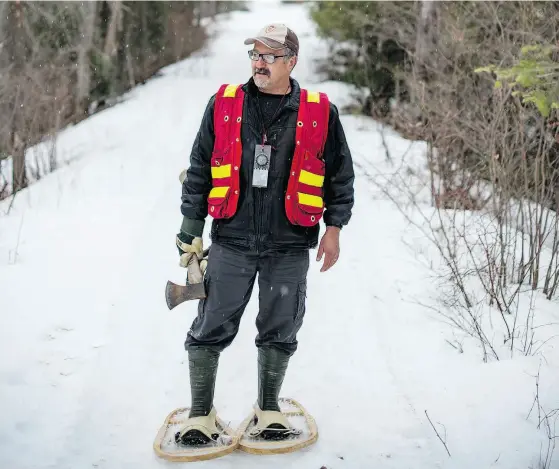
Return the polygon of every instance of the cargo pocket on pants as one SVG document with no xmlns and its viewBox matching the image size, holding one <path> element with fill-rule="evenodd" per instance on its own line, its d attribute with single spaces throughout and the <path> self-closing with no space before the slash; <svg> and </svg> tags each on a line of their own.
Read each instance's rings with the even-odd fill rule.
<svg viewBox="0 0 559 469">
<path fill-rule="evenodd" d="M 305 313 L 306 305 L 306 300 L 307 284 L 306 280 L 305 280 L 298 283 L 297 292 L 296 312 L 295 317 L 295 323 L 299 325 L 302 321 Z"/>
<path fill-rule="evenodd" d="M 208 296 L 210 287 L 210 277 L 209 275 L 206 271 L 204 274 L 203 281 L 204 287 L 206 294 L 206 298 L 202 298 L 198 300 L 198 315 L 195 321 L 201 321 L 205 314 L 206 306 L 208 300 Z"/>
</svg>

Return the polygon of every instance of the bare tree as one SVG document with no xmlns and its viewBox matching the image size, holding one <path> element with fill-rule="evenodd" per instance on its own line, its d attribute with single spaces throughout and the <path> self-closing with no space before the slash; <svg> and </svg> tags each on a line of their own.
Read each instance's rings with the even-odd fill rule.
<svg viewBox="0 0 559 469">
<path fill-rule="evenodd" d="M 22 108 L 24 104 L 23 77 L 25 71 L 26 57 L 26 41 L 24 27 L 24 10 L 20 1 L 16 0 L 9 5 L 7 19 L 5 23 L 6 37 L 6 48 L 12 61 L 12 66 L 7 75 L 11 90 L 10 118 L 11 122 L 8 148 L 12 156 L 13 180 L 13 192 L 15 193 L 27 186 L 25 159 L 25 136 L 22 132 L 23 125 Z"/>
<path fill-rule="evenodd" d="M 371 19 L 356 7 L 355 16 L 345 13 L 355 27 L 364 27 L 363 37 L 373 34 L 384 40 L 395 39 L 411 60 L 411 69 L 400 68 L 398 76 L 407 92 L 407 99 L 396 99 L 386 120 L 405 135 L 428 143 L 424 168 L 416 163 L 397 169 L 377 183 L 436 248 L 444 263 L 441 271 L 442 312 L 451 323 L 480 341 L 485 359 L 498 358 L 504 353 L 536 354 L 547 340 L 534 327 L 534 292 L 542 290 L 550 300 L 556 295 L 559 282 L 559 224 L 555 212 L 559 206 L 559 136 L 556 112 L 544 117 L 537 108 L 505 86 L 495 87 L 495 78 L 475 72 L 480 67 L 492 64 L 504 66 L 516 63 L 525 44 L 544 42 L 555 44 L 559 39 L 556 17 L 559 7 L 554 3 L 473 2 L 438 2 L 424 1 L 411 8 L 409 4 L 387 4 Z M 410 30 L 406 25 L 396 32 L 390 21 L 399 26 L 395 11 L 404 16 L 414 12 L 415 18 L 405 23 L 417 25 Z M 529 307 L 521 307 L 521 297 L 529 301 Z M 354 33 L 356 44 L 363 43 L 359 35 Z M 370 71 L 369 63 L 363 58 L 363 67 Z"/>
<path fill-rule="evenodd" d="M 82 39 L 78 46 L 77 73 L 76 95 L 75 102 L 75 114 L 81 114 L 86 110 L 89 104 L 90 88 L 91 79 L 89 55 L 94 43 L 94 38 L 97 13 L 97 2 L 92 1 L 82 2 L 79 12 L 81 17 L 80 20 L 82 33 Z"/>
<path fill-rule="evenodd" d="M 195 11 L 201 17 L 211 17 L 215 11 L 242 8 L 242 2 L 222 2 L 201 14 L 203 2 L 170 3 L 156 2 L 27 2 L 16 0 L 12 2 L 0 2 L 0 200 L 15 193 L 57 167 L 56 138 L 58 132 L 68 124 L 85 118 L 91 113 L 117 102 L 119 94 L 145 81 L 165 65 L 184 58 L 203 45 L 206 38 L 205 27 L 195 22 Z"/>
</svg>

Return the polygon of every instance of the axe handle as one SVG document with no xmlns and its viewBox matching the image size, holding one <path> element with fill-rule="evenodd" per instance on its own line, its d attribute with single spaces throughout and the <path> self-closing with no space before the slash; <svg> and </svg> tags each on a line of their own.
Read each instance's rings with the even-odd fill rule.
<svg viewBox="0 0 559 469">
<path fill-rule="evenodd" d="M 187 284 L 195 284 L 203 282 L 203 275 L 200 266 L 200 261 L 196 256 L 192 256 L 187 267 Z M 204 259 L 209 255 L 209 247 L 203 251 L 202 259 Z"/>
<path fill-rule="evenodd" d="M 192 256 L 189 261 L 187 268 L 187 281 L 186 279 L 187 284 L 192 284 L 201 283 L 203 280 L 203 274 L 202 274 L 198 258 L 196 256 Z"/>
</svg>

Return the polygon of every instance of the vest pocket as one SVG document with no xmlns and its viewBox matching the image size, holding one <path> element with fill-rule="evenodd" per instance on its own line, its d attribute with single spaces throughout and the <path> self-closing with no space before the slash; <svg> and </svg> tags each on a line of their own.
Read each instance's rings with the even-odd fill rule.
<svg viewBox="0 0 559 469">
<path fill-rule="evenodd" d="M 218 149 L 214 149 L 211 158 L 211 164 L 212 188 L 208 196 L 208 214 L 215 218 L 229 218 L 231 215 L 231 210 L 229 206 L 229 201 L 233 183 L 232 176 L 232 162 L 229 153 L 229 147 L 224 150 Z"/>
<path fill-rule="evenodd" d="M 303 193 L 298 193 L 298 203 L 295 212 L 295 216 L 297 223 L 303 226 L 312 226 L 318 223 L 322 216 L 323 208 L 323 201 L 321 197 L 311 195 Z"/>
<path fill-rule="evenodd" d="M 221 166 L 223 164 L 223 160 L 226 158 L 228 159 L 229 148 L 224 148 L 226 149 L 214 149 L 212 153 L 211 160 L 211 164 L 212 168 Z"/>
<path fill-rule="evenodd" d="M 226 186 L 220 186 L 212 188 L 208 197 L 208 210 L 209 214 L 215 218 L 227 218 L 227 213 L 228 200 L 231 192 L 231 188 Z"/>
<path fill-rule="evenodd" d="M 320 221 L 324 209 L 323 192 L 325 165 L 324 161 L 306 151 L 302 162 L 300 171 L 295 186 L 296 192 L 289 195 L 286 201 L 289 218 L 293 224 L 309 227 L 315 225 Z"/>
<path fill-rule="evenodd" d="M 315 177 L 316 181 L 316 185 L 323 186 L 323 182 L 325 171 L 325 161 L 313 155 L 308 151 L 306 150 L 302 166 L 302 170 L 310 173 Z"/>
</svg>

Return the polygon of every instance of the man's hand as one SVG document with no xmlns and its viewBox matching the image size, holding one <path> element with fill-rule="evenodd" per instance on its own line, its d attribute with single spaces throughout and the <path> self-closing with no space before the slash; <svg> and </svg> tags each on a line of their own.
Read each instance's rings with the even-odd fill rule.
<svg viewBox="0 0 559 469">
<path fill-rule="evenodd" d="M 323 255 L 325 255 L 325 260 L 319 272 L 324 272 L 331 268 L 338 260 L 340 250 L 339 243 L 339 238 L 340 228 L 332 226 L 328 226 L 320 242 L 317 257 L 317 263 L 321 260 Z"/>
<path fill-rule="evenodd" d="M 179 250 L 180 259 L 179 263 L 181 267 L 187 267 L 190 261 L 193 256 L 197 256 L 200 261 L 203 256 L 203 241 L 201 237 L 194 237 L 186 235 L 182 232 L 177 235 L 176 240 L 177 246 Z"/>
</svg>

